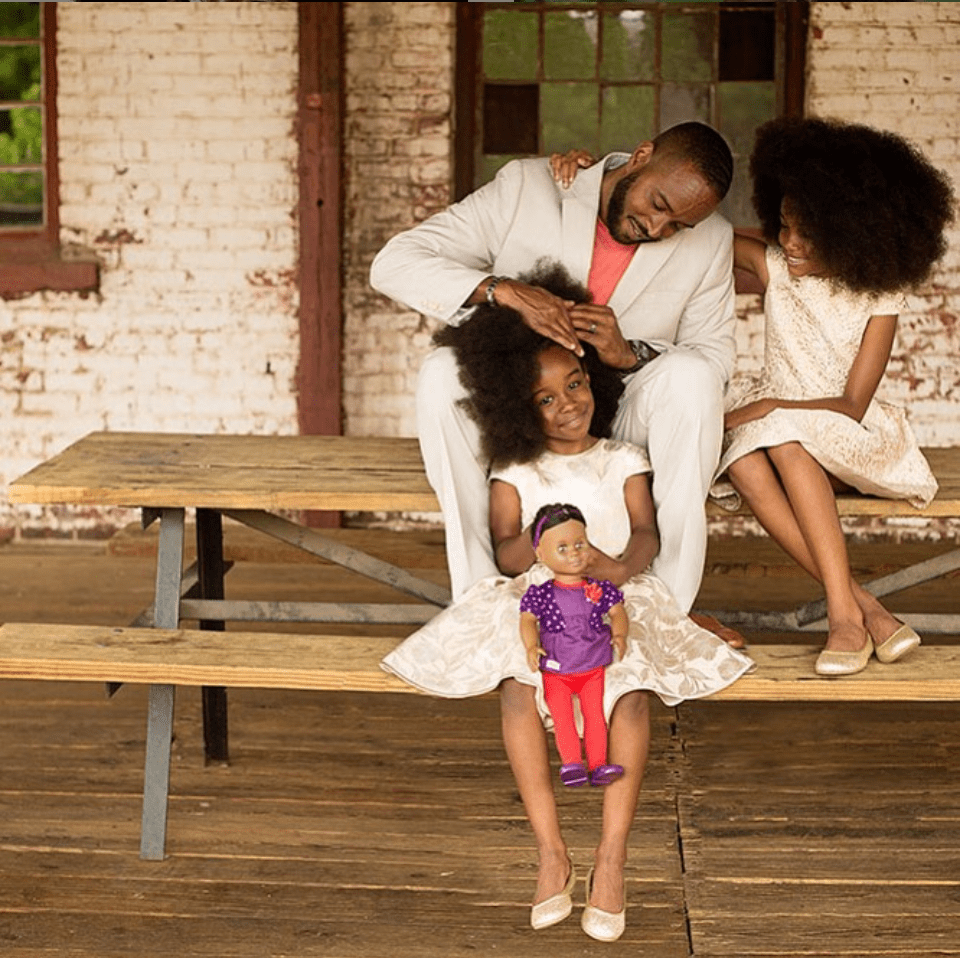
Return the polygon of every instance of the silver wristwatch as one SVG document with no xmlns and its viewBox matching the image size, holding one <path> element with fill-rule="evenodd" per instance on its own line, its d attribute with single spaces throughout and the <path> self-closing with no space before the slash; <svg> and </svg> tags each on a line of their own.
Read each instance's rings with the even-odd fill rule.
<svg viewBox="0 0 960 958">
<path fill-rule="evenodd" d="M 619 370 L 620 374 L 624 376 L 632 374 L 638 371 L 651 361 L 657 357 L 660 353 L 647 343 L 641 340 L 626 340 L 636 359 L 634 365 L 628 368 Z"/>
</svg>

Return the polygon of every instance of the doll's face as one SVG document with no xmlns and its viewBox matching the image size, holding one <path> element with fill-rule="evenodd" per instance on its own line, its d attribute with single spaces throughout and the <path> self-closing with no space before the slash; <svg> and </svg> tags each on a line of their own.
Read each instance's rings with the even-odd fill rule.
<svg viewBox="0 0 960 958">
<path fill-rule="evenodd" d="M 547 449 L 562 454 L 574 454 L 584 451 L 593 444 L 589 431 L 593 416 L 594 404 L 588 376 L 577 357 L 570 351 L 558 345 L 547 347 L 538 354 L 539 375 L 534 385 L 533 400 L 537 407 L 546 440 Z"/>
<path fill-rule="evenodd" d="M 796 278 L 807 276 L 826 276 L 826 270 L 817 255 L 816 251 L 804 234 L 788 197 L 781 202 L 781 226 L 779 236 L 779 242 L 786 256 L 787 266 L 789 274 Z"/>
<path fill-rule="evenodd" d="M 551 569 L 558 578 L 569 577 L 579 580 L 589 558 L 589 545 L 584 524 L 574 519 L 570 519 L 547 530 L 541 535 L 536 551 L 538 559 Z"/>
</svg>

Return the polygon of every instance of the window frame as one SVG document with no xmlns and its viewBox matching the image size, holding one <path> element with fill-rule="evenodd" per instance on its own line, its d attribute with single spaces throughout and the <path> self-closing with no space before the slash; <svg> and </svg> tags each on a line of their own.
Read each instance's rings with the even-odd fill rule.
<svg viewBox="0 0 960 958">
<path fill-rule="evenodd" d="M 453 196 L 457 201 L 474 190 L 475 162 L 475 143 L 480 131 L 482 59 L 481 27 L 484 13 L 492 5 L 475 3 L 457 3 L 456 12 L 455 112 Z M 802 116 L 804 97 L 806 36 L 809 17 L 809 0 L 778 0 L 777 17 L 782 18 L 783 48 L 778 54 L 783 56 L 782 115 Z"/>
<path fill-rule="evenodd" d="M 36 229 L 0 229 L 0 299 L 14 299 L 44 290 L 85 292 L 96 290 L 99 284 L 98 264 L 94 256 L 64 258 L 60 242 L 60 217 L 59 162 L 56 107 L 58 82 L 56 56 L 57 3 L 44 1 L 41 5 L 41 45 L 43 64 L 42 94 L 44 166 L 44 224 Z"/>
</svg>

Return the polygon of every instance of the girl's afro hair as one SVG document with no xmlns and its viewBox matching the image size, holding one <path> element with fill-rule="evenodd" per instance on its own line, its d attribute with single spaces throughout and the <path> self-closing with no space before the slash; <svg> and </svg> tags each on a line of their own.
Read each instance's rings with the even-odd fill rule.
<svg viewBox="0 0 960 958">
<path fill-rule="evenodd" d="M 547 449 L 538 409 L 531 398 L 539 374 L 538 355 L 545 349 L 558 344 L 525 326 L 517 312 L 505 307 L 480 304 L 464 323 L 442 327 L 434 336 L 435 345 L 450 347 L 456 356 L 460 379 L 468 395 L 460 401 L 479 427 L 482 454 L 493 467 L 533 461 Z M 624 388 L 619 373 L 602 362 L 593 346 L 583 343 L 584 353 L 581 364 L 589 376 L 595 407 L 590 434 L 607 438 Z M 519 277 L 524 282 L 544 288 L 560 298 L 589 303 L 589 293 L 572 279 L 560 265 L 540 261 L 532 273 Z"/>
<path fill-rule="evenodd" d="M 950 180 L 905 139 L 893 133 L 834 119 L 781 117 L 759 126 L 750 163 L 754 205 L 766 239 L 776 243 L 780 227 L 781 202 L 788 198 L 801 231 L 811 244 L 829 274 L 855 292 L 888 292 L 915 287 L 926 279 L 946 249 L 945 229 L 954 216 L 954 198 Z"/>
</svg>

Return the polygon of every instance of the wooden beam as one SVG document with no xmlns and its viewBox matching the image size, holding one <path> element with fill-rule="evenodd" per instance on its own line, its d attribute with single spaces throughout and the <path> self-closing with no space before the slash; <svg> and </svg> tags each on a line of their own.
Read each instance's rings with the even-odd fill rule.
<svg viewBox="0 0 960 958">
<path fill-rule="evenodd" d="M 417 691 L 379 667 L 380 660 L 402 640 L 401 636 L 376 637 L 291 633 L 150 629 L 33 623 L 8 623 L 0 627 L 0 678 L 66 681 L 121 681 L 130 683 L 376 692 L 412 692 Z M 813 672 L 819 645 L 755 645 L 747 651 L 758 667 L 709 699 L 717 701 L 960 701 L 960 646 L 923 646 L 898 663 L 886 666 L 872 660 L 865 671 L 849 677 L 823 678 Z"/>
<path fill-rule="evenodd" d="M 336 435 L 342 432 L 341 393 L 341 240 L 342 206 L 341 167 L 343 103 L 342 76 L 343 43 L 342 4 L 299 2 L 299 79 L 297 123 L 299 143 L 300 313 L 300 360 L 297 375 L 299 429 L 303 435 Z"/>
</svg>

